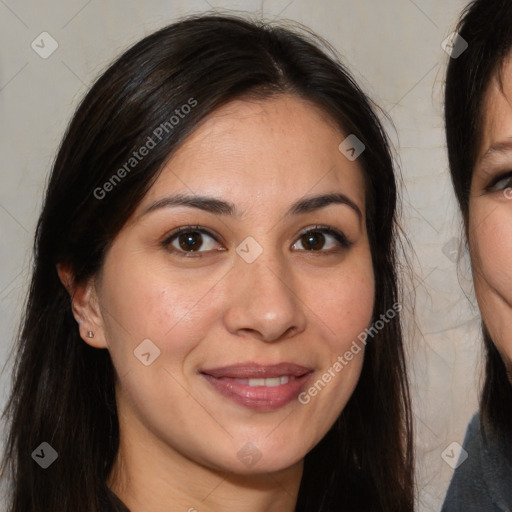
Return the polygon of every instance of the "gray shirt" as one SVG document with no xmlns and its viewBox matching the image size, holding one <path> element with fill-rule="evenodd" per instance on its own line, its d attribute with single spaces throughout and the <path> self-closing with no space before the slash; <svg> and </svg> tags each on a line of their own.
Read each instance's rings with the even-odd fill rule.
<svg viewBox="0 0 512 512">
<path fill-rule="evenodd" d="M 504 439 L 490 438 L 487 432 L 482 433 L 479 415 L 475 414 L 471 420 L 467 429 L 463 447 L 468 453 L 468 458 L 456 469 L 450 484 L 441 512 L 512 512 L 512 459 L 509 452 L 507 456 Z"/>
</svg>

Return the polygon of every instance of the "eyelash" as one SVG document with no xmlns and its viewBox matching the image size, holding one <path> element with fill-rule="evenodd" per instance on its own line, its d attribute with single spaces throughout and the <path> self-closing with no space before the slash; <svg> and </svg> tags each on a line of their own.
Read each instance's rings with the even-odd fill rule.
<svg viewBox="0 0 512 512">
<path fill-rule="evenodd" d="M 183 226 L 174 231 L 162 241 L 161 245 L 168 251 L 181 257 L 192 257 L 199 258 L 204 256 L 200 253 L 210 251 L 187 251 L 179 250 L 172 246 L 171 242 L 181 234 L 191 232 L 198 232 L 209 236 L 218 243 L 217 239 L 209 230 L 199 226 Z M 353 244 L 342 232 L 328 226 L 316 225 L 317 226 L 307 228 L 299 234 L 298 240 L 308 233 L 314 232 L 318 232 L 330 235 L 338 242 L 339 247 L 335 249 L 314 251 L 315 250 L 304 250 L 304 252 L 312 253 L 315 255 L 329 255 L 340 251 L 340 249 L 349 249 Z"/>
<path fill-rule="evenodd" d="M 486 188 L 486 192 L 495 192 L 504 190 L 512 186 L 512 171 L 507 171 L 496 176 Z M 499 182 L 507 180 L 505 187 L 496 187 Z"/>
</svg>

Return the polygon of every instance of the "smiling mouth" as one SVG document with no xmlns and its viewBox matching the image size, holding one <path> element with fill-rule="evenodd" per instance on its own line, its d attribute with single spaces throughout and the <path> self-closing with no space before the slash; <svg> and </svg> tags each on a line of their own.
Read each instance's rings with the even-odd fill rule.
<svg viewBox="0 0 512 512">
<path fill-rule="evenodd" d="M 283 376 L 264 378 L 238 379 L 233 379 L 222 377 L 220 379 L 226 379 L 233 380 L 238 383 L 247 385 L 251 387 L 263 386 L 268 387 L 275 387 L 281 385 L 286 384 L 290 381 L 295 379 L 297 377 L 285 375 Z"/>
<path fill-rule="evenodd" d="M 313 369 L 291 363 L 282 363 L 275 365 L 260 365 L 250 364 L 236 365 L 220 368 L 202 370 L 200 374 L 220 394 L 243 406 L 256 410 L 274 410 L 284 406 L 296 399 L 310 377 Z"/>
</svg>

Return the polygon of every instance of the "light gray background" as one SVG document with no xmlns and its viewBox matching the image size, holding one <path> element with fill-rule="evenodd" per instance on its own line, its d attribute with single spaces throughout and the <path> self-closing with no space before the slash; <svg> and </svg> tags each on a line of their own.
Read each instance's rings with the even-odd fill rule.
<svg viewBox="0 0 512 512">
<path fill-rule="evenodd" d="M 110 61 L 132 43 L 183 15 L 212 9 L 235 9 L 264 15 L 267 19 L 289 18 L 303 23 L 331 41 L 364 89 L 390 115 L 397 132 L 386 122 L 395 145 L 404 180 L 404 227 L 415 250 L 413 280 L 407 290 L 415 289 L 416 319 L 411 321 L 408 335 L 417 440 L 418 511 L 438 511 L 453 470 L 442 458 L 443 451 L 455 440 L 461 444 L 468 419 L 477 406 L 477 388 L 481 375 L 478 313 L 472 297 L 467 255 L 463 249 L 459 263 L 453 260 L 460 235 L 460 222 L 447 170 L 442 113 L 443 82 L 448 56 L 440 45 L 451 32 L 465 0 L 351 0 L 287 0 L 191 1 L 79 0 L 38 2 L 34 0 L 0 0 L 0 263 L 0 364 L 7 364 L 0 377 L 0 406 L 4 403 L 9 384 L 9 354 L 30 275 L 31 243 L 46 179 L 61 136 L 80 98 Z M 48 59 L 42 59 L 31 47 L 31 43 L 42 31 L 48 31 L 60 46 Z"/>
</svg>

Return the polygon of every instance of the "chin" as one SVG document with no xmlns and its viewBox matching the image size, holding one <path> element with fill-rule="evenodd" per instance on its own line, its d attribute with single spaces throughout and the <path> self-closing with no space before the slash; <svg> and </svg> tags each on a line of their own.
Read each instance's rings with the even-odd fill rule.
<svg viewBox="0 0 512 512">
<path fill-rule="evenodd" d="M 211 466 L 215 466 L 216 470 L 225 471 L 240 475 L 254 475 L 274 473 L 286 470 L 297 464 L 301 464 L 306 454 L 299 446 L 293 453 L 289 447 L 286 451 L 277 449 L 272 446 L 268 446 L 258 448 L 253 442 L 248 441 L 245 443 L 239 443 L 242 445 L 234 452 L 235 458 L 229 453 L 225 453 L 216 460 L 216 464 L 210 457 Z"/>
</svg>

